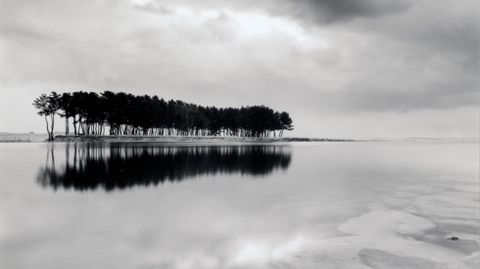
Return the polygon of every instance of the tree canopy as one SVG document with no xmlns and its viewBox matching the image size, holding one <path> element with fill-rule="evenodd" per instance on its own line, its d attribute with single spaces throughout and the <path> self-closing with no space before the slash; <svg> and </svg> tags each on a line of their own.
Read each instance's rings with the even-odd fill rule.
<svg viewBox="0 0 480 269">
<path fill-rule="evenodd" d="M 202 106 L 177 100 L 165 100 L 157 96 L 141 95 L 134 95 L 122 92 L 105 91 L 99 94 L 94 92 L 75 91 L 77 92 L 59 94 L 53 91 L 49 96 L 43 94 L 34 101 L 34 106 L 39 110 L 38 114 L 45 116 L 49 138 L 53 140 L 53 130 L 54 116 L 57 114 L 66 119 L 65 134 L 69 134 L 69 119 L 72 119 L 73 131 L 74 135 L 103 135 L 107 132 L 111 135 L 158 135 L 209 136 L 267 137 L 274 136 L 282 136 L 284 130 L 293 130 L 292 120 L 287 112 L 278 112 L 266 106 L 249 106 L 238 108 L 218 108 L 214 106 Z M 48 121 L 46 116 L 50 116 L 50 128 Z"/>
</svg>

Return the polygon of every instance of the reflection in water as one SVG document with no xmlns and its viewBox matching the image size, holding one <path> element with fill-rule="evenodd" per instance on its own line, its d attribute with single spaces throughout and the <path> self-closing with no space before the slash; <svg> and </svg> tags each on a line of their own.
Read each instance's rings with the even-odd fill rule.
<svg viewBox="0 0 480 269">
<path fill-rule="evenodd" d="M 45 166 L 38 171 L 38 182 L 45 187 L 60 188 L 80 190 L 91 190 L 102 188 L 108 191 L 116 189 L 130 188 L 136 185 L 155 185 L 168 181 L 173 182 L 201 175 L 214 175 L 218 173 L 232 174 L 237 173 L 255 176 L 264 176 L 279 168 L 285 169 L 290 165 L 291 155 L 288 146 L 264 145 L 217 146 L 160 146 L 140 144 L 112 144 L 108 145 L 87 144 L 66 145 L 64 165 L 55 164 L 55 152 L 52 146 L 48 151 Z"/>
</svg>

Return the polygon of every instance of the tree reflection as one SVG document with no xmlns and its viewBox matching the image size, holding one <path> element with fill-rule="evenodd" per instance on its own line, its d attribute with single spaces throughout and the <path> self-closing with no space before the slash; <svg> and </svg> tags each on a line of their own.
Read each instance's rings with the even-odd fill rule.
<svg viewBox="0 0 480 269">
<path fill-rule="evenodd" d="M 55 155 L 60 153 L 51 146 L 47 152 L 46 163 L 45 167 L 41 167 L 38 173 L 38 182 L 45 187 L 81 190 L 94 190 L 100 188 L 108 191 L 129 188 L 139 185 L 145 186 L 162 184 L 167 181 L 174 182 L 203 175 L 230 174 L 236 173 L 254 176 L 264 176 L 278 169 L 287 169 L 292 158 L 288 146 L 268 145 L 214 146 L 160 146 L 140 144 L 117 144 L 103 145 L 86 143 L 88 144 L 72 144 L 66 145 L 64 163 L 60 165 L 54 163 Z"/>
</svg>

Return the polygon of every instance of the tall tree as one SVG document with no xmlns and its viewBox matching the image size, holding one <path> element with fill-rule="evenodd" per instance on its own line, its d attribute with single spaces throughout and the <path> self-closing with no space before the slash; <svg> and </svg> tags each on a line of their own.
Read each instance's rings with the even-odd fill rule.
<svg viewBox="0 0 480 269">
<path fill-rule="evenodd" d="M 286 130 L 293 130 L 292 120 L 287 112 L 282 112 L 280 115 L 281 128 L 280 135 L 281 136 L 283 135 L 283 131 Z"/>
<path fill-rule="evenodd" d="M 69 118 L 73 116 L 74 116 L 74 110 L 72 106 L 72 95 L 69 93 L 63 93 L 59 99 L 59 108 L 61 111 L 61 113 L 58 113 L 60 116 L 65 118 L 65 135 L 69 135 Z"/>
<path fill-rule="evenodd" d="M 50 130 L 49 126 L 48 117 L 50 113 L 48 102 L 48 98 L 47 98 L 46 94 L 41 94 L 39 97 L 34 100 L 33 105 L 35 108 L 39 110 L 37 114 L 41 116 L 44 116 L 46 125 L 46 129 L 48 134 L 48 140 L 52 140 L 53 139 L 51 133 L 50 135 Z"/>
<path fill-rule="evenodd" d="M 34 107 L 38 109 L 38 115 L 45 117 L 46 127 L 48 135 L 48 140 L 54 140 L 54 131 L 55 115 L 59 109 L 59 105 L 60 95 L 53 91 L 48 96 L 44 94 L 40 95 L 39 97 L 35 99 L 33 103 Z M 50 125 L 49 122 L 49 118 L 50 120 Z"/>
<path fill-rule="evenodd" d="M 50 113 L 50 118 L 51 120 L 50 131 L 52 141 L 54 137 L 54 130 L 55 120 L 55 116 L 60 108 L 60 99 L 61 97 L 57 92 L 53 91 L 47 97 Z"/>
</svg>

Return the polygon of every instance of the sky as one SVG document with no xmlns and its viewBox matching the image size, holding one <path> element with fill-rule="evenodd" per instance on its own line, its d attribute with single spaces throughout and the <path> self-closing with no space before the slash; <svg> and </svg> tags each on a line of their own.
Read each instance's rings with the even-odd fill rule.
<svg viewBox="0 0 480 269">
<path fill-rule="evenodd" d="M 100 92 L 106 90 L 155 95 L 168 99 L 177 99 L 204 105 L 226 106 L 267 105 L 276 110 L 290 112 L 295 128 L 289 136 L 362 138 L 369 137 L 479 137 L 480 111 L 479 71 L 480 45 L 480 0 L 342 0 L 242 0 L 232 1 L 210 0 L 79 0 L 0 0 L 0 132 L 45 132 L 44 122 L 32 106 L 33 99 L 42 93 L 53 91 L 62 92 L 79 90 Z M 57 119 L 59 132 L 63 121 Z"/>
</svg>

